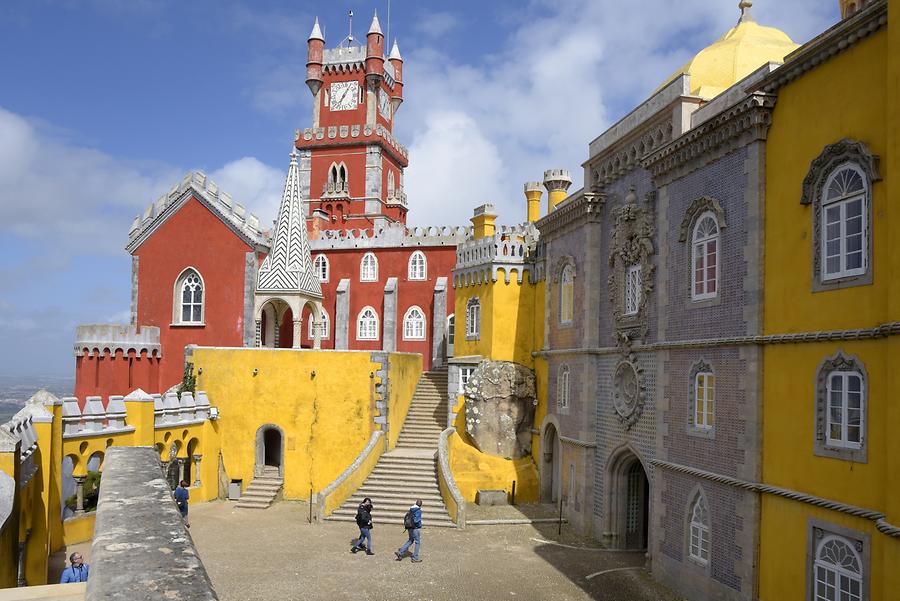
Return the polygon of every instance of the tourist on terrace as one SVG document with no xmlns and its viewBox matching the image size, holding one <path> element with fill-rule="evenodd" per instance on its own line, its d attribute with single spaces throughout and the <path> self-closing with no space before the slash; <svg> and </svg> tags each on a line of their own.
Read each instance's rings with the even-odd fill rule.
<svg viewBox="0 0 900 601">
<path fill-rule="evenodd" d="M 416 563 L 422 561 L 419 557 L 420 543 L 420 530 L 422 526 L 421 518 L 422 514 L 421 509 L 423 502 L 420 498 L 412 505 L 404 517 L 404 526 L 408 535 L 408 539 L 399 550 L 395 552 L 398 561 L 402 560 L 411 545 L 415 543 L 411 562 Z"/>
<path fill-rule="evenodd" d="M 356 522 L 359 528 L 360 534 L 359 538 L 351 549 L 354 554 L 361 550 L 365 550 L 367 555 L 374 555 L 372 548 L 371 528 L 373 527 L 371 513 L 373 506 L 370 498 L 366 497 L 359 506 L 356 518 Z"/>
<path fill-rule="evenodd" d="M 89 572 L 89 566 L 84 564 L 82 554 L 74 551 L 69 557 L 71 565 L 63 571 L 59 584 L 85 582 L 88 580 Z"/>
<path fill-rule="evenodd" d="M 188 518 L 188 506 L 189 494 L 186 481 L 182 480 L 179 485 L 175 490 L 173 494 L 176 504 L 187 528 L 190 528 L 190 524 Z"/>
</svg>

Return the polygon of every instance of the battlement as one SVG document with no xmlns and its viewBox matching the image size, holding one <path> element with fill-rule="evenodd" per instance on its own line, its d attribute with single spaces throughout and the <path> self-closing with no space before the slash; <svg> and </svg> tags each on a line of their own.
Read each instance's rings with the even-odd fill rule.
<svg viewBox="0 0 900 601">
<path fill-rule="evenodd" d="M 335 48 L 323 50 L 323 57 L 322 64 L 324 73 L 333 72 L 345 72 L 357 70 L 365 70 L 366 47 L 361 45 L 356 46 L 342 46 Z M 384 57 L 385 61 L 383 67 L 386 82 L 392 87 L 394 86 L 396 77 L 393 65 L 388 61 L 388 57 Z"/>
<path fill-rule="evenodd" d="M 265 234 L 259 229 L 259 217 L 246 211 L 244 205 L 233 201 L 229 194 L 218 189 L 217 184 L 200 171 L 187 173 L 180 183 L 147 207 L 143 214 L 135 217 L 129 232 L 129 242 L 126 248 L 130 252 L 152 232 L 164 219 L 170 207 L 179 203 L 191 191 L 195 197 L 217 213 L 251 244 L 266 244 Z"/>
<path fill-rule="evenodd" d="M 456 260 L 456 269 L 485 265 L 497 261 L 506 264 L 525 263 L 532 255 L 538 235 L 537 229 L 530 223 L 511 226 L 499 226 L 499 231 L 492 236 L 479 239 L 469 238 L 457 246 Z"/>
<path fill-rule="evenodd" d="M 382 124 L 377 124 L 373 127 L 368 125 L 332 126 L 325 128 L 306 128 L 299 134 L 303 141 L 322 140 L 326 139 L 333 140 L 349 140 L 358 139 L 363 142 L 370 138 L 375 137 L 383 139 L 386 143 L 408 161 L 408 151 Z"/>
<path fill-rule="evenodd" d="M 319 238 L 310 240 L 310 247 L 312 252 L 331 249 L 447 246 L 456 246 L 471 236 L 472 228 L 460 226 L 407 227 L 401 224 L 392 223 L 383 227 L 371 229 L 321 230 Z"/>
<path fill-rule="evenodd" d="M 159 328 L 154 326 L 141 326 L 138 331 L 138 326 L 132 325 L 102 324 L 93 324 L 77 326 L 74 347 L 74 355 L 81 358 L 86 350 L 89 357 L 99 354 L 106 354 L 115 355 L 116 351 L 121 351 L 126 357 L 130 351 L 134 351 L 136 356 L 140 356 L 142 352 L 146 351 L 148 357 L 161 357 L 162 351 Z"/>
</svg>

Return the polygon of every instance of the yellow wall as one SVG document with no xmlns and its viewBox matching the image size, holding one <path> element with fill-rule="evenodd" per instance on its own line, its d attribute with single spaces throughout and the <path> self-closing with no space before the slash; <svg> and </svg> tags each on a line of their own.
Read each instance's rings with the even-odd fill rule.
<svg viewBox="0 0 900 601">
<path fill-rule="evenodd" d="M 780 89 L 766 148 L 765 334 L 869 328 L 900 319 L 900 288 L 897 283 L 900 272 L 900 199 L 892 184 L 900 175 L 898 157 L 900 66 L 896 57 L 890 60 L 894 84 L 888 84 L 888 31 L 882 30 Z M 894 435 L 900 423 L 896 400 L 900 343 L 896 336 L 874 340 L 765 345 L 764 349 L 763 424 L 763 482 L 884 513 L 895 526 L 900 522 L 900 444 Z M 881 158 L 881 177 L 872 187 L 873 284 L 812 293 L 812 206 L 800 204 L 801 187 L 813 160 L 829 145 L 848 137 L 863 142 Z M 807 599 L 808 535 L 810 518 L 848 528 L 870 536 L 870 598 L 874 601 L 893 599 L 900 588 L 900 540 L 877 532 L 873 521 L 764 493 L 761 507 L 760 574 L 760 600 Z M 820 363 L 839 351 L 858 357 L 867 371 L 866 464 L 814 455 L 816 378 Z M 892 0 L 892 47 L 900 52 L 900 1 Z"/>
<path fill-rule="evenodd" d="M 339 508 L 365 481 L 374 468 L 384 451 L 384 445 L 379 441 L 367 456 L 363 460 L 358 468 L 346 479 L 333 490 L 325 499 L 324 515 L 330 515 L 334 510 Z"/>
<path fill-rule="evenodd" d="M 281 428 L 285 437 L 284 476 L 284 494 L 286 498 L 307 499 L 311 490 L 319 492 L 340 475 L 356 458 L 366 445 L 375 426 L 374 375 L 381 365 L 372 361 L 369 352 L 309 351 L 263 349 L 229 349 L 197 348 L 193 356 L 196 371 L 202 370 L 196 387 L 206 390 L 211 404 L 218 408 L 221 416 L 217 423 L 224 466 L 229 480 L 242 479 L 244 488 L 251 482 L 254 472 L 257 429 L 264 425 L 273 424 Z M 402 354 L 390 354 L 398 362 L 397 405 L 404 390 L 415 389 L 408 380 L 418 377 L 413 360 L 402 358 Z"/>
<path fill-rule="evenodd" d="M 389 382 L 388 391 L 388 421 L 389 427 L 388 448 L 393 449 L 396 445 L 418 383 L 422 372 L 423 364 L 422 356 L 418 354 L 402 353 L 392 353 L 389 359 L 388 378 Z"/>
<path fill-rule="evenodd" d="M 512 481 L 516 480 L 516 501 L 523 503 L 537 502 L 539 496 L 538 473 L 533 460 L 529 457 L 513 460 L 505 459 L 482 453 L 463 439 L 459 433 L 453 433 L 448 440 L 448 449 L 451 472 L 461 494 L 467 502 L 475 502 L 477 490 L 504 490 L 511 493 Z"/>
</svg>

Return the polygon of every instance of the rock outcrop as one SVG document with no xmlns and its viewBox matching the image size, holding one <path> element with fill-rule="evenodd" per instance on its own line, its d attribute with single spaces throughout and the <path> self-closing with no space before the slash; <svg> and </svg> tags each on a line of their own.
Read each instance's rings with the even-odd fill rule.
<svg viewBox="0 0 900 601">
<path fill-rule="evenodd" d="M 531 449 L 531 432 L 533 425 L 536 401 L 535 376 L 531 370 L 519 364 L 503 361 L 482 361 L 474 371 L 464 388 L 466 431 L 480 451 L 496 456 L 513 459 L 527 455 Z"/>
</svg>

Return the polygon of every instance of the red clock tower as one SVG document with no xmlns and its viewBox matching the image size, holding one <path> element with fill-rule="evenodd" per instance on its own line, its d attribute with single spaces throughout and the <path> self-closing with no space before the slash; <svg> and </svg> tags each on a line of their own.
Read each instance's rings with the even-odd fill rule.
<svg viewBox="0 0 900 601">
<path fill-rule="evenodd" d="M 376 13 L 367 35 L 365 46 L 355 44 L 352 34 L 334 49 L 325 49 L 325 41 L 317 19 L 308 41 L 307 84 L 314 97 L 313 126 L 297 134 L 296 146 L 300 152 L 301 185 L 306 189 L 308 226 L 315 240 L 318 230 L 376 229 L 392 223 L 406 224 L 407 205 L 403 185 L 403 170 L 408 164 L 407 150 L 393 138 L 394 117 L 402 101 L 402 59 L 395 41 L 389 57 L 384 56 L 385 39 Z"/>
</svg>

